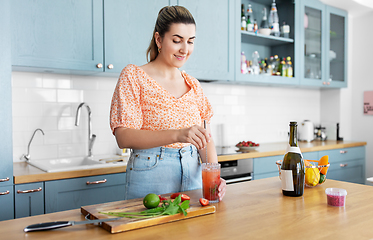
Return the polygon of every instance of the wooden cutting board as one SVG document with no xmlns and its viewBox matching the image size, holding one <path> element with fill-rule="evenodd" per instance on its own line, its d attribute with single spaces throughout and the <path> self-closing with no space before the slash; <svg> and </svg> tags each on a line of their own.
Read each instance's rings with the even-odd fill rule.
<svg viewBox="0 0 373 240">
<path fill-rule="evenodd" d="M 187 211 L 187 217 L 182 214 L 178 214 L 169 216 L 168 215 L 157 217 L 145 219 L 128 218 L 124 218 L 120 220 L 109 222 L 104 222 L 100 225 L 102 227 L 111 233 L 115 233 L 127 231 L 156 225 L 180 220 L 213 213 L 216 211 L 214 205 L 201 206 L 198 199 L 190 201 L 190 207 Z M 145 210 L 147 209 L 143 206 L 142 199 L 134 199 L 100 204 L 81 207 L 81 213 L 84 215 L 90 214 L 90 220 L 98 219 L 115 218 L 114 216 L 111 216 L 100 213 L 101 212 L 136 212 Z M 165 196 L 169 199 L 169 196 Z"/>
</svg>

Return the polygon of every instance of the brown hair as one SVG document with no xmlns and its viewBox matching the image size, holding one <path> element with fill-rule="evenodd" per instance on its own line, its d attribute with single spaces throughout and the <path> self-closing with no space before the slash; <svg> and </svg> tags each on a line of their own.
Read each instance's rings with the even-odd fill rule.
<svg viewBox="0 0 373 240">
<path fill-rule="evenodd" d="M 160 37 L 164 38 L 165 33 L 169 31 L 171 24 L 176 23 L 192 24 L 196 25 L 194 19 L 192 15 L 185 7 L 181 6 L 166 6 L 159 11 L 152 37 L 151 41 L 146 53 L 148 62 L 155 60 L 158 55 L 158 48 L 156 44 L 155 37 L 155 33 L 158 32 Z"/>
</svg>

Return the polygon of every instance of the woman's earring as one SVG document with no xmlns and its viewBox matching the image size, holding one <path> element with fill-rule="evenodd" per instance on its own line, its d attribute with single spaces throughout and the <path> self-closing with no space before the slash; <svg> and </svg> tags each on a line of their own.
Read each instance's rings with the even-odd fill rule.
<svg viewBox="0 0 373 240">
<path fill-rule="evenodd" d="M 158 53 L 162 52 L 161 51 L 161 48 L 158 48 Z"/>
</svg>

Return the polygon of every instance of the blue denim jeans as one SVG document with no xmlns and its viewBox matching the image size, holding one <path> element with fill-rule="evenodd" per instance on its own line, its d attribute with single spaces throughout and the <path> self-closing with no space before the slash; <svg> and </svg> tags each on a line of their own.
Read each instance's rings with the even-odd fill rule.
<svg viewBox="0 0 373 240">
<path fill-rule="evenodd" d="M 201 166 L 197 149 L 192 145 L 179 149 L 161 147 L 139 150 L 133 150 L 127 164 L 126 183 L 125 199 L 142 198 L 149 193 L 161 194 L 172 193 L 197 189 L 201 189 L 202 185 Z"/>
</svg>

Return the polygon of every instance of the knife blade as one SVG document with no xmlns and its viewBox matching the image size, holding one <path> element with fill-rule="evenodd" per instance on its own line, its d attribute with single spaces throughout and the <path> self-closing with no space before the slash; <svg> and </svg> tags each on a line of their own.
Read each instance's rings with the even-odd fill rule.
<svg viewBox="0 0 373 240">
<path fill-rule="evenodd" d="M 119 218 L 96 219 L 95 220 L 79 221 L 61 221 L 49 222 L 34 224 L 28 226 L 24 228 L 24 232 L 41 231 L 46 230 L 50 230 L 65 227 L 83 224 L 89 224 L 100 223 L 105 222 L 118 220 L 123 218 L 121 217 L 117 217 Z"/>
</svg>

